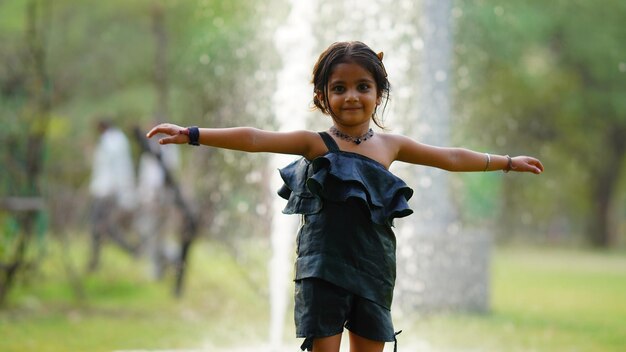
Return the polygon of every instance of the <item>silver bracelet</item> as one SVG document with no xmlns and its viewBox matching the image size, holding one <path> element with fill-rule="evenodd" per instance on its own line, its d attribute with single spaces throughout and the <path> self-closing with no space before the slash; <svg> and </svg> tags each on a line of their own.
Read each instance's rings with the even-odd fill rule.
<svg viewBox="0 0 626 352">
<path fill-rule="evenodd" d="M 511 170 L 516 169 L 513 166 L 512 159 L 509 155 L 505 155 L 505 156 L 507 159 L 507 165 L 503 170 L 504 173 L 508 173 Z"/>
<path fill-rule="evenodd" d="M 489 154 L 490 153 L 485 153 L 487 159 L 485 169 L 484 168 L 483 172 L 487 171 L 490 165 L 491 158 Z"/>
</svg>

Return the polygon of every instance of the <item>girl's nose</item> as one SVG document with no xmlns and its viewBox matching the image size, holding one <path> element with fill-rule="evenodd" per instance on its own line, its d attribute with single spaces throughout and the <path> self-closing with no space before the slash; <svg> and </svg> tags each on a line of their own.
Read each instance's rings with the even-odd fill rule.
<svg viewBox="0 0 626 352">
<path fill-rule="evenodd" d="M 354 102 L 358 101 L 358 95 L 353 92 L 349 92 L 351 93 L 347 94 L 346 99 L 347 102 Z"/>
</svg>

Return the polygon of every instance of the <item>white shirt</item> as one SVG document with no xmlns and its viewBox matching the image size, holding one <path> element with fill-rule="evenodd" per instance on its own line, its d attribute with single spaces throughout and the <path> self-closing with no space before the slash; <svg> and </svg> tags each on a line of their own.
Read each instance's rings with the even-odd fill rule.
<svg viewBox="0 0 626 352">
<path fill-rule="evenodd" d="M 134 169 L 129 142 L 123 132 L 116 128 L 108 128 L 101 136 L 100 140 L 95 150 L 92 169 L 92 175 L 89 189 L 92 196 L 97 198 L 110 197 L 114 197 L 118 205 L 124 208 L 129 209 L 134 207 L 136 203 L 135 198 L 135 178 Z"/>
<path fill-rule="evenodd" d="M 141 203 L 150 203 L 158 200 L 158 195 L 164 192 L 165 179 L 165 175 L 156 157 L 149 153 L 143 153 L 140 158 L 138 176 L 138 191 Z M 163 161 L 165 165 L 170 172 L 174 171 L 178 167 L 179 161 L 178 145 L 162 145 L 154 143 L 152 147 L 159 149 Z"/>
</svg>

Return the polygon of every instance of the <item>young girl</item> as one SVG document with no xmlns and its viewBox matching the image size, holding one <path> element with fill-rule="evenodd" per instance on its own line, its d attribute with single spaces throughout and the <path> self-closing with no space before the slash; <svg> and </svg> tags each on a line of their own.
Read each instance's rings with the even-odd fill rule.
<svg viewBox="0 0 626 352">
<path fill-rule="evenodd" d="M 159 133 L 169 135 L 160 140 L 160 144 L 185 143 L 252 152 L 265 152 L 301 155 L 299 159 L 279 171 L 285 185 L 277 193 L 288 201 L 283 213 L 302 215 L 302 224 L 298 234 L 295 282 L 295 319 L 297 336 L 305 338 L 302 348 L 316 352 L 339 351 L 344 325 L 349 331 L 351 351 L 368 352 L 382 352 L 385 341 L 396 341 L 390 311 L 396 274 L 395 237 L 392 228 L 392 219 L 412 214 L 407 202 L 414 192 L 402 181 L 387 170 L 395 160 L 453 171 L 491 171 L 496 170 L 541 173 L 544 168 L 539 160 L 525 156 L 512 157 L 475 152 L 466 149 L 440 147 L 423 144 L 404 136 L 388 133 L 375 133 L 370 127 L 371 122 L 382 128 L 377 112 L 380 105 L 386 106 L 390 87 L 382 61 L 383 53 L 377 54 L 362 42 L 340 42 L 332 45 L 321 54 L 313 70 L 314 105 L 330 118 L 331 125 L 327 132 L 306 131 L 274 132 L 247 127 L 227 128 L 186 128 L 167 123 L 156 126 L 146 136 L 151 137 Z"/>
</svg>

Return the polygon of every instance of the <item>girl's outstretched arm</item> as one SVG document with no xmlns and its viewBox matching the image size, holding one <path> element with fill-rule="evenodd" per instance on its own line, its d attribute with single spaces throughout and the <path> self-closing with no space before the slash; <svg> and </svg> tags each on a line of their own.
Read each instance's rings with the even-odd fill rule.
<svg viewBox="0 0 626 352">
<path fill-rule="evenodd" d="M 396 160 L 412 163 L 436 167 L 450 171 L 491 171 L 498 170 L 524 172 L 531 172 L 539 175 L 544 169 L 543 165 L 538 159 L 527 156 L 522 156 L 510 157 L 503 155 L 490 154 L 477 152 L 463 148 L 458 148 L 438 147 L 425 144 L 419 143 L 407 137 L 396 135 L 394 136 L 395 144 L 397 149 Z"/>
<path fill-rule="evenodd" d="M 199 135 L 198 142 L 203 145 L 221 148 L 250 152 L 265 152 L 302 155 L 308 157 L 312 155 L 319 143 L 316 143 L 319 138 L 314 132 L 307 131 L 277 132 L 267 131 L 250 127 L 234 127 L 232 128 L 199 128 Z M 150 138 L 157 134 L 163 134 L 168 135 L 159 140 L 159 144 L 184 144 L 189 142 L 189 137 L 185 132 L 187 128 L 168 123 L 164 123 L 156 126 L 147 133 L 147 137 Z"/>
</svg>

